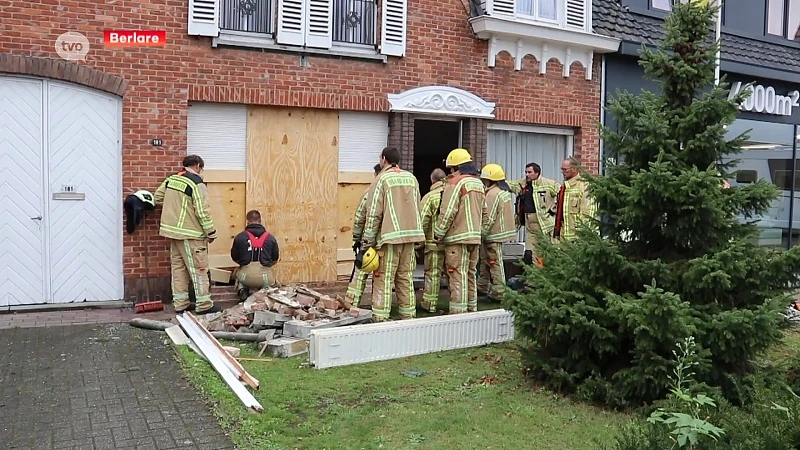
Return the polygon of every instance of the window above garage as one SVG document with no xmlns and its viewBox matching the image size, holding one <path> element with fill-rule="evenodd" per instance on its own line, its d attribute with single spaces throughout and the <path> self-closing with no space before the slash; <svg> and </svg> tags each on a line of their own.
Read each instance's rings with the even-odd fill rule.
<svg viewBox="0 0 800 450">
<path fill-rule="evenodd" d="M 189 35 L 213 37 L 213 45 L 241 46 L 290 51 L 298 51 L 308 54 L 329 54 L 362 58 L 386 60 L 387 56 L 405 57 L 407 0 L 189 0 Z"/>
<path fill-rule="evenodd" d="M 618 49 L 620 40 L 592 33 L 592 0 L 472 0 L 473 16 L 470 20 L 473 30 L 479 38 L 489 41 L 488 65 L 493 68 L 497 54 L 507 51 L 515 60 L 515 69 L 521 71 L 522 59 L 529 54 L 544 64 L 540 64 L 540 74 L 546 73 L 546 62 L 553 57 L 564 66 L 563 75 L 567 77 L 570 71 L 569 66 L 574 62 L 580 62 L 586 70 L 586 78 L 591 79 L 593 54 L 614 52 Z"/>
</svg>

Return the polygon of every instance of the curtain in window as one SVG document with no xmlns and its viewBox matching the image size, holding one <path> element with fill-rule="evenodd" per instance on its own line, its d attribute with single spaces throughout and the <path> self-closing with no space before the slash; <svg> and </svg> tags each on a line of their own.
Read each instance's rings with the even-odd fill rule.
<svg viewBox="0 0 800 450">
<path fill-rule="evenodd" d="M 517 4 L 516 11 L 518 14 L 525 15 L 534 16 L 534 0 L 517 0 Z"/>
<path fill-rule="evenodd" d="M 538 17 L 542 19 L 557 20 L 557 0 L 538 0 Z"/>
</svg>

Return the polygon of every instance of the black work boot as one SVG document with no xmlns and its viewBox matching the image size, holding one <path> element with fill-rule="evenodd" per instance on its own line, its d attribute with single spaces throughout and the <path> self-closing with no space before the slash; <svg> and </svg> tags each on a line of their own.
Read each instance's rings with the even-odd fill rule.
<svg viewBox="0 0 800 450">
<path fill-rule="evenodd" d="M 195 315 L 202 315 L 219 312 L 221 311 L 221 307 L 217 304 L 214 304 L 212 307 L 206 310 L 202 311 L 196 311 Z"/>
<path fill-rule="evenodd" d="M 523 262 L 528 265 L 532 265 L 533 263 L 533 252 L 530 250 L 528 250 L 524 252 Z"/>
<path fill-rule="evenodd" d="M 239 300 L 243 302 L 247 300 L 247 299 L 250 295 L 249 289 L 247 288 L 242 288 L 237 291 L 237 292 Z"/>
</svg>

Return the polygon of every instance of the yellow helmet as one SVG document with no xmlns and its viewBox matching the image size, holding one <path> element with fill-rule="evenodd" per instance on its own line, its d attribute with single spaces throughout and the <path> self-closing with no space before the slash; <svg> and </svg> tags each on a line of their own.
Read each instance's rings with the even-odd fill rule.
<svg viewBox="0 0 800 450">
<path fill-rule="evenodd" d="M 355 264 L 357 268 L 364 272 L 371 273 L 378 269 L 379 265 L 379 258 L 377 253 L 374 248 L 370 247 L 370 248 L 356 256 Z"/>
<path fill-rule="evenodd" d="M 480 177 L 481 178 L 493 181 L 501 181 L 505 179 L 505 174 L 501 166 L 497 164 L 492 163 L 484 166 L 481 172 Z"/>
<path fill-rule="evenodd" d="M 462 148 L 458 148 L 451 151 L 448 155 L 445 162 L 446 167 L 456 167 L 466 163 L 472 161 L 472 158 L 470 154 L 466 149 Z"/>
</svg>

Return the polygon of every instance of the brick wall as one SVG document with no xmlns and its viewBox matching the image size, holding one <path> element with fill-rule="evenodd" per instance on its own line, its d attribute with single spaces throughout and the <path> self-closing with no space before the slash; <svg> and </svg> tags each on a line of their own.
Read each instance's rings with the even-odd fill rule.
<svg viewBox="0 0 800 450">
<path fill-rule="evenodd" d="M 0 72 L 30 74 L 72 81 L 123 95 L 123 189 L 125 195 L 139 188 L 154 190 L 165 175 L 177 169 L 186 151 L 187 102 L 208 101 L 375 111 L 389 111 L 386 95 L 425 85 L 449 85 L 462 88 L 497 104 L 496 120 L 577 128 L 576 153 L 590 169 L 597 170 L 598 136 L 593 124 L 599 117 L 600 94 L 599 76 L 588 82 L 579 63 L 573 63 L 570 78 L 562 78 L 560 63 L 549 61 L 546 76 L 538 73 L 539 63 L 532 57 L 526 57 L 521 71 L 516 71 L 509 55 L 498 56 L 496 68 L 487 68 L 487 43 L 473 38 L 463 0 L 420 0 L 412 3 L 408 16 L 408 45 L 406 58 L 390 58 L 388 63 L 308 56 L 302 66 L 298 54 L 257 51 L 233 48 L 212 48 L 210 38 L 187 36 L 187 2 L 183 0 L 124 0 L 88 3 L 47 0 L 5 2 L 0 8 L 4 29 L 0 39 Z M 124 246 L 125 276 L 127 281 L 145 276 L 162 277 L 168 275 L 167 245 L 157 234 L 154 221 L 133 237 L 125 234 Z M 166 29 L 168 43 L 164 48 L 103 49 L 103 29 Z M 86 34 L 91 46 L 86 62 L 77 65 L 59 60 L 54 49 L 55 38 L 68 30 Z M 393 114 L 390 142 L 404 150 L 404 165 L 412 169 L 408 144 L 413 142 L 413 116 L 406 114 Z M 486 120 L 468 120 L 464 145 L 474 151 L 479 162 L 485 162 Z M 148 141 L 155 137 L 164 139 L 164 147 L 153 148 Z M 150 268 L 145 269 L 144 246 L 150 246 Z M 132 281 L 126 289 L 126 296 L 137 289 Z M 594 74 L 600 74 L 599 57 L 595 60 Z"/>
</svg>

